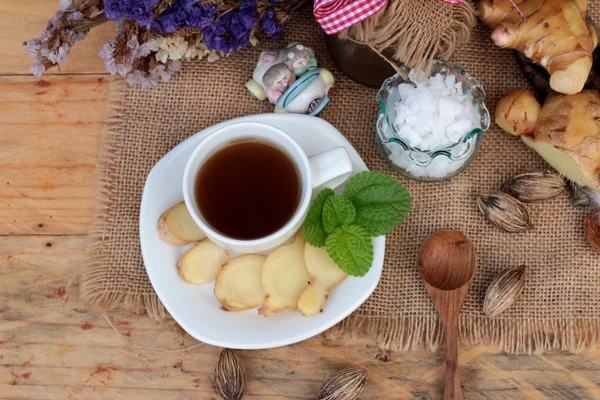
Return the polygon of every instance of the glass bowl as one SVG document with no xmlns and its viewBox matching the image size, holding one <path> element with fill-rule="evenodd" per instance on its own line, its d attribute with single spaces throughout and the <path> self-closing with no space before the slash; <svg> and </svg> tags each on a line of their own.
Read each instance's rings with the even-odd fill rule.
<svg viewBox="0 0 600 400">
<path fill-rule="evenodd" d="M 484 102 L 485 93 L 480 82 L 465 72 L 464 68 L 457 64 L 440 60 L 435 60 L 429 76 L 442 75 L 455 75 L 456 83 L 461 82 L 463 93 L 471 92 L 479 112 L 479 119 L 473 121 L 473 127 L 460 138 L 456 143 L 440 148 L 425 150 L 410 145 L 406 139 L 399 135 L 392 121 L 396 119 L 395 103 L 401 100 L 397 86 L 403 83 L 415 84 L 409 77 L 410 68 L 406 66 L 400 67 L 400 72 L 384 81 L 377 95 L 377 100 L 380 106 L 380 110 L 376 126 L 376 134 L 377 146 L 382 157 L 386 159 L 398 173 L 412 179 L 425 182 L 442 181 L 452 178 L 464 170 L 476 156 L 481 144 L 483 134 L 490 127 L 490 116 Z"/>
</svg>

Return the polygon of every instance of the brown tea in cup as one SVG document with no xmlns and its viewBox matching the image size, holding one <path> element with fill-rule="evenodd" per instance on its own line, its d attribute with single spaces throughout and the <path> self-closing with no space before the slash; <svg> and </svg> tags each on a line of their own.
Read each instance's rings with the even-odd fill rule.
<svg viewBox="0 0 600 400">
<path fill-rule="evenodd" d="M 234 239 L 247 240 L 259 239 L 276 232 L 288 223 L 298 208 L 301 192 L 301 184 L 298 171 L 292 159 L 283 151 L 271 144 L 256 140 L 245 140 L 232 143 L 214 153 L 202 164 L 197 174 L 194 191 L 199 211 L 207 224 L 223 235 Z"/>
</svg>

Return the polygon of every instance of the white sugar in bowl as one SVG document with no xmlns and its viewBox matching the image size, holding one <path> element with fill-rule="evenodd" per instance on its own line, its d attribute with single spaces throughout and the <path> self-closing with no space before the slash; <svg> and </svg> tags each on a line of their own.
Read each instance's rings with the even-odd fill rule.
<svg viewBox="0 0 600 400">
<path fill-rule="evenodd" d="M 417 80 L 414 73 L 406 66 L 402 67 L 399 73 L 387 79 L 383 84 L 377 96 L 380 107 L 376 128 L 377 145 L 381 155 L 390 163 L 397 172 L 409 178 L 421 181 L 440 181 L 449 179 L 463 171 L 475 157 L 480 147 L 483 133 L 490 127 L 490 116 L 484 102 L 485 94 L 481 83 L 466 73 L 462 67 L 454 63 L 436 60 L 433 65 L 431 74 L 425 79 Z"/>
</svg>

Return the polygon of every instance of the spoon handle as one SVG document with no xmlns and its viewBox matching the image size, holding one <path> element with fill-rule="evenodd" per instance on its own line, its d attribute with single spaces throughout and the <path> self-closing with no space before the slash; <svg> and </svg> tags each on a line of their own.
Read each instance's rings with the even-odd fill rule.
<svg viewBox="0 0 600 400">
<path fill-rule="evenodd" d="M 445 328 L 446 332 L 446 375 L 444 400 L 463 400 L 462 392 L 458 367 L 458 318 L 452 319 Z"/>
</svg>

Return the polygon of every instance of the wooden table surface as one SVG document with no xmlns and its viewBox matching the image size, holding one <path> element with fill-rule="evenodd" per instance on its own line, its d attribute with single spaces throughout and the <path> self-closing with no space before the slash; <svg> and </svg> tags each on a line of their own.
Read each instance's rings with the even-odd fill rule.
<svg viewBox="0 0 600 400">
<path fill-rule="evenodd" d="M 83 304 L 78 298 L 78 278 L 94 207 L 92 178 L 102 127 L 106 120 L 107 75 L 97 54 L 101 45 L 111 37 L 114 26 L 107 24 L 95 30 L 73 50 L 70 60 L 41 79 L 28 75 L 29 60 L 21 42 L 37 35 L 58 6 L 55 0 L 1 0 L 0 5 L 0 203 L 0 399 L 218 399 L 211 378 L 220 349 L 199 344 L 172 321 L 159 323 L 146 317 L 115 310 L 106 312 Z M 298 344 L 277 349 L 237 352 L 246 367 L 248 378 L 246 399 L 314 399 L 325 376 L 347 366 L 360 365 L 368 367 L 369 376 L 361 399 L 440 399 L 443 386 L 443 352 L 387 353 L 365 339 L 341 346 L 317 337 Z M 534 356 L 506 355 L 484 346 L 461 349 L 460 363 L 465 399 L 600 399 L 600 351 L 577 355 L 555 352 Z M 122 337 L 110 327 L 105 317 L 109 318 Z"/>
</svg>

